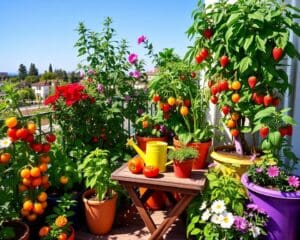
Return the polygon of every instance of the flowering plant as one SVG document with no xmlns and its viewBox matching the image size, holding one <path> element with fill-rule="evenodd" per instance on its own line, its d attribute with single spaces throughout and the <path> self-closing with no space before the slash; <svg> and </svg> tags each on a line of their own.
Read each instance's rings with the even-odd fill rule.
<svg viewBox="0 0 300 240">
<path fill-rule="evenodd" d="M 39 237 L 44 240 L 67 239 L 67 237 L 71 235 L 72 229 L 72 222 L 68 219 L 74 215 L 74 211 L 71 209 L 75 207 L 76 201 L 77 200 L 73 200 L 71 194 L 64 194 L 57 202 L 59 203 L 53 209 L 53 213 L 47 216 L 46 219 L 47 225 L 44 226 L 40 228 L 39 233 Z"/>
<path fill-rule="evenodd" d="M 187 234 L 190 236 L 195 236 L 199 239 L 254 239 L 261 235 L 265 235 L 264 227 L 267 220 L 267 217 L 264 211 L 248 201 L 245 191 L 239 180 L 235 178 L 233 172 L 228 172 L 229 169 L 221 165 L 217 165 L 210 168 L 207 174 L 207 178 L 209 182 L 202 195 L 193 200 L 188 209 L 188 221 Z"/>
</svg>

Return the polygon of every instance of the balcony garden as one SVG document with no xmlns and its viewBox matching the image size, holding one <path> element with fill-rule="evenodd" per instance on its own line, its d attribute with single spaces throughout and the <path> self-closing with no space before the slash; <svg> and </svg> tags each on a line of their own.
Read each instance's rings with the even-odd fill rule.
<svg viewBox="0 0 300 240">
<path fill-rule="evenodd" d="M 296 121 L 289 114 L 290 108 L 283 105 L 284 97 L 293 87 L 286 72 L 287 59 L 294 58 L 300 59 L 299 48 L 290 39 L 290 33 L 300 36 L 300 27 L 296 20 L 300 18 L 300 9 L 286 3 L 273 0 L 238 0 L 233 3 L 223 0 L 210 5 L 204 5 L 201 0 L 192 14 L 194 22 L 186 33 L 193 43 L 183 59 L 170 47 L 157 53 L 149 38 L 142 35 L 137 40 L 137 48 L 145 48 L 147 57 L 152 59 L 156 69 L 154 78 L 148 78 L 143 57 L 131 52 L 126 40 L 117 40 L 111 17 L 104 20 L 102 32 L 94 32 L 81 23 L 77 26 L 78 39 L 75 44 L 82 77 L 80 82 L 56 86 L 44 102 L 47 113 L 26 115 L 20 109 L 20 97 L 11 83 L 5 83 L 1 90 L 6 94 L 1 102 L 0 163 L 0 239 L 87 239 L 83 232 L 90 232 L 89 237 L 101 235 L 113 239 L 114 228 L 122 227 L 130 239 L 134 217 L 163 210 L 177 211 L 178 203 L 188 203 L 188 207 L 181 209 L 181 223 L 186 239 L 284 239 L 293 240 L 300 239 L 298 227 L 300 216 L 300 182 L 296 167 L 299 159 L 292 150 L 291 139 Z M 140 184 L 131 189 L 125 184 L 126 180 L 116 180 L 113 176 L 124 169 L 128 178 L 146 182 L 161 181 L 170 187 L 169 191 L 162 190 L 158 185 L 149 191 L 149 184 Z M 201 180 L 205 183 L 197 193 L 186 197 L 193 190 L 182 191 L 185 181 L 196 184 Z M 142 217 L 149 231 L 149 235 L 140 235 L 140 239 L 148 239 L 150 235 L 160 236 L 150 219 Z M 219 122 L 210 120 L 213 109 L 219 112 Z M 162 233 L 168 229 L 168 221 L 173 223 L 173 219 L 162 223 Z M 139 205 L 134 196 L 141 196 L 143 204 Z M 229 142 L 222 141 L 229 132 Z M 166 184 L 168 177 L 175 185 Z"/>
</svg>

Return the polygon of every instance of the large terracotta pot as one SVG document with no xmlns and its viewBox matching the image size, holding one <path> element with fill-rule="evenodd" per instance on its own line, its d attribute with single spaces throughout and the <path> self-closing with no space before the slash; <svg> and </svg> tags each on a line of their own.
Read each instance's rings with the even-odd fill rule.
<svg viewBox="0 0 300 240">
<path fill-rule="evenodd" d="M 272 240 L 299 240 L 300 238 L 300 227 L 299 229 L 300 221 L 300 191 L 294 192 L 283 192 L 276 190 L 265 188 L 257 185 L 251 182 L 250 181 L 246 173 L 242 175 L 241 181 L 243 185 L 247 188 L 249 197 L 253 202 L 261 208 L 265 210 L 269 217 L 267 224 L 267 238 L 265 239 Z"/>
<path fill-rule="evenodd" d="M 83 200 L 85 208 L 85 212 L 87 225 L 89 230 L 92 234 L 99 235 L 104 235 L 108 233 L 111 229 L 114 221 L 116 210 L 117 193 L 111 199 L 100 201 L 92 199 L 91 199 L 95 194 L 95 190 L 89 190 L 83 193 Z"/>
<path fill-rule="evenodd" d="M 160 191 L 155 191 L 148 199 L 145 204 L 146 204 L 147 207 L 152 210 L 159 210 L 163 208 L 165 204 L 165 201 L 167 198 L 164 192 Z M 146 152 L 146 146 L 147 142 L 154 141 L 160 141 L 167 142 L 169 138 L 165 137 L 142 137 L 137 135 L 135 136 L 137 143 L 137 144 L 142 151 Z M 143 194 L 146 190 L 146 188 L 140 188 L 140 193 Z"/>
<path fill-rule="evenodd" d="M 178 140 L 177 138 L 173 138 L 173 144 L 175 148 L 179 148 L 183 146 L 191 147 L 197 150 L 199 154 L 198 157 L 199 158 L 195 158 L 193 164 L 193 169 L 202 169 L 206 168 L 206 160 L 208 155 L 209 149 L 211 145 L 211 141 L 205 142 L 192 142 L 185 145 Z"/>
<path fill-rule="evenodd" d="M 12 227 L 14 229 L 16 236 L 16 238 L 14 239 L 23 240 L 28 240 L 30 235 L 29 226 L 23 222 L 18 220 L 12 220 L 10 221 L 4 222 L 3 225 L 5 227 Z"/>
<path fill-rule="evenodd" d="M 192 170 L 194 159 L 188 159 L 190 160 L 186 160 L 179 162 L 181 161 L 174 160 L 173 163 L 174 172 L 176 177 L 181 178 L 189 178 L 191 176 Z"/>
<path fill-rule="evenodd" d="M 236 173 L 237 178 L 241 179 L 240 178 L 248 169 L 250 165 L 254 164 L 254 162 L 251 158 L 253 157 L 251 156 L 238 155 L 235 151 L 235 147 L 233 146 L 218 146 L 220 147 L 215 147 L 210 156 L 214 161 L 215 163 L 224 165 L 225 166 L 232 170 Z M 259 158 L 256 158 L 255 161 L 259 161 Z"/>
</svg>

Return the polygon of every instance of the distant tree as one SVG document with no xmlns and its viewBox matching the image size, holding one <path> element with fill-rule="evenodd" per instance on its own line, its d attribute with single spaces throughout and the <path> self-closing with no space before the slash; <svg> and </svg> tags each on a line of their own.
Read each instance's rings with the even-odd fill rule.
<svg viewBox="0 0 300 240">
<path fill-rule="evenodd" d="M 49 80 L 56 79 L 56 74 L 52 72 L 48 72 L 46 71 L 45 73 L 41 75 L 40 79 L 43 80 Z"/>
<path fill-rule="evenodd" d="M 53 73 L 52 64 L 50 64 L 49 67 L 48 72 Z"/>
<path fill-rule="evenodd" d="M 27 100 L 33 100 L 35 99 L 35 95 L 32 89 L 27 87 L 28 88 L 23 88 L 17 91 L 18 94 L 21 101 L 25 102 Z"/>
<path fill-rule="evenodd" d="M 29 84 L 34 83 L 39 81 L 39 77 L 37 76 L 30 75 L 25 78 L 25 82 Z"/>
<path fill-rule="evenodd" d="M 74 83 L 79 81 L 80 79 L 80 73 L 79 72 L 77 73 L 73 71 L 69 74 L 69 82 Z"/>
<path fill-rule="evenodd" d="M 68 75 L 66 71 L 63 71 L 63 81 L 67 82 L 68 80 Z"/>
<path fill-rule="evenodd" d="M 9 77 L 9 80 L 8 81 L 12 83 L 16 83 L 19 82 L 19 77 Z"/>
<path fill-rule="evenodd" d="M 35 65 L 36 64 L 31 63 L 29 69 L 28 75 L 31 76 L 38 76 L 38 70 Z"/>
<path fill-rule="evenodd" d="M 58 69 L 53 72 L 56 74 L 57 79 L 61 80 L 66 81 L 68 80 L 68 76 L 66 71 L 62 69 Z"/>
<path fill-rule="evenodd" d="M 21 64 L 20 63 L 18 71 L 18 75 L 20 80 L 24 80 L 26 78 L 27 74 L 27 70 L 25 65 Z"/>
</svg>

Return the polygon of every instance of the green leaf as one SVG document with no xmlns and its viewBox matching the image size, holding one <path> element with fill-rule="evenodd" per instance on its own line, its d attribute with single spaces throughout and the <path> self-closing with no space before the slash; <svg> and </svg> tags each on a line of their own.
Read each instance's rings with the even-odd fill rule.
<svg viewBox="0 0 300 240">
<path fill-rule="evenodd" d="M 264 22 L 264 15 L 260 12 L 256 12 L 252 14 L 250 14 L 249 13 L 248 18 L 251 19 L 257 20 L 261 22 Z"/>
<path fill-rule="evenodd" d="M 274 107 L 270 107 L 266 108 L 260 111 L 255 115 L 254 120 L 263 119 L 261 118 L 268 117 L 276 112 L 276 108 Z"/>
<path fill-rule="evenodd" d="M 298 123 L 293 119 L 295 118 L 292 118 L 292 117 L 288 115 L 284 115 L 282 118 L 282 119 L 286 124 L 295 125 Z"/>
<path fill-rule="evenodd" d="M 252 43 L 254 39 L 254 37 L 255 36 L 251 35 L 250 36 L 246 38 L 245 42 L 243 48 L 244 46 L 245 51 L 249 51 L 248 50 Z"/>
<path fill-rule="evenodd" d="M 256 43 L 256 47 L 263 52 L 266 53 L 266 46 L 265 48 L 266 44 L 267 39 L 266 41 L 266 39 L 262 39 L 259 35 L 256 35 L 255 39 Z"/>
<path fill-rule="evenodd" d="M 227 21 L 226 25 L 229 27 L 230 26 L 237 22 L 241 17 L 243 15 L 240 13 L 235 13 L 231 15 Z"/>
<path fill-rule="evenodd" d="M 197 228 L 194 228 L 191 232 L 190 234 L 193 235 L 199 235 L 197 234 L 201 233 L 201 229 Z"/>
<path fill-rule="evenodd" d="M 273 132 L 269 133 L 268 139 L 269 139 L 271 144 L 274 146 L 279 146 L 281 143 L 282 138 L 280 133 L 277 131 L 275 132 Z"/>
<path fill-rule="evenodd" d="M 252 64 L 252 60 L 251 58 L 247 56 L 248 57 L 244 57 L 241 61 L 239 67 L 239 68 L 242 74 L 249 70 L 250 67 L 251 69 L 251 67 L 253 63 Z"/>
</svg>

